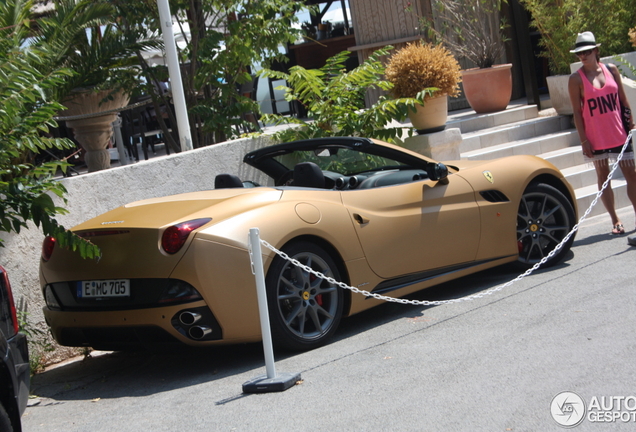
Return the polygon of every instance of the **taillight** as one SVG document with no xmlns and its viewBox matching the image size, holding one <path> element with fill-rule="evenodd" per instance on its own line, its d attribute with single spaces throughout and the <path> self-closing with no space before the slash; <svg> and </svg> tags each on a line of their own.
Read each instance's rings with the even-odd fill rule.
<svg viewBox="0 0 636 432">
<path fill-rule="evenodd" d="M 182 248 L 191 232 L 212 220 L 211 218 L 203 218 L 189 221 L 168 227 L 164 232 L 162 236 L 161 245 L 164 251 L 169 254 L 175 254 Z"/>
<path fill-rule="evenodd" d="M 49 261 L 52 255 L 55 245 L 56 241 L 55 238 L 54 238 L 50 236 L 46 236 L 43 242 L 41 255 L 43 260 L 46 262 Z"/>
<path fill-rule="evenodd" d="M 6 289 L 10 311 L 11 321 L 12 319 L 13 335 L 8 336 L 11 337 L 19 331 L 19 327 L 15 305 L 10 284 L 6 271 L 0 265 L 0 276 L 1 280 L 0 282 Z"/>
</svg>

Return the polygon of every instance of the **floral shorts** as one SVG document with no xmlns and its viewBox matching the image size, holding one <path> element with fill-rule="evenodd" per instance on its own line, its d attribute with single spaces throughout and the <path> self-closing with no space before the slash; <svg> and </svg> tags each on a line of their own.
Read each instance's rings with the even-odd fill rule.
<svg viewBox="0 0 636 432">
<path fill-rule="evenodd" d="M 615 163 L 623 150 L 624 145 L 620 145 L 612 148 L 592 151 L 593 157 L 587 160 L 595 164 L 598 163 Z M 632 142 L 630 141 L 627 145 L 621 159 L 620 165 L 634 165 L 634 154 Z"/>
</svg>

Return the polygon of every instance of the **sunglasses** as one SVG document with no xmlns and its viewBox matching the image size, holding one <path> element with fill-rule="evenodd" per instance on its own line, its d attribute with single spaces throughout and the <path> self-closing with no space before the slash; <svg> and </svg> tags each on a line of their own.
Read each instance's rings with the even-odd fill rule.
<svg viewBox="0 0 636 432">
<path fill-rule="evenodd" d="M 586 50 L 577 52 L 576 55 L 580 57 L 585 56 L 587 56 L 593 53 L 594 49 L 594 48 Z"/>
</svg>

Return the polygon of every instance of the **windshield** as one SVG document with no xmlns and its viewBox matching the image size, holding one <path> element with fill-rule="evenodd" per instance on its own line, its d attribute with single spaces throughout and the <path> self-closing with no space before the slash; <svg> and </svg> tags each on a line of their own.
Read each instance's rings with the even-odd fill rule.
<svg viewBox="0 0 636 432">
<path fill-rule="evenodd" d="M 350 148 L 329 147 L 315 150 L 296 151 L 282 155 L 276 156 L 273 158 L 292 171 L 296 164 L 303 162 L 312 162 L 316 164 L 324 171 L 336 172 L 343 175 L 347 176 L 362 172 L 386 169 L 394 169 L 408 166 L 404 164 L 391 159 L 350 149 Z"/>
</svg>

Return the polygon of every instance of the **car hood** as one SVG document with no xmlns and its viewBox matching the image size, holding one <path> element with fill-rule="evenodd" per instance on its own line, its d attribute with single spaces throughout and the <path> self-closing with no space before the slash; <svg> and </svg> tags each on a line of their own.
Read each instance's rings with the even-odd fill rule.
<svg viewBox="0 0 636 432">
<path fill-rule="evenodd" d="M 161 228 L 184 221 L 200 218 L 212 218 L 213 222 L 218 222 L 241 213 L 279 200 L 283 192 L 272 188 L 260 187 L 240 189 L 242 188 L 223 189 L 195 192 L 143 200 L 131 203 L 105 213 L 74 227 L 73 231 L 115 228 Z"/>
</svg>

